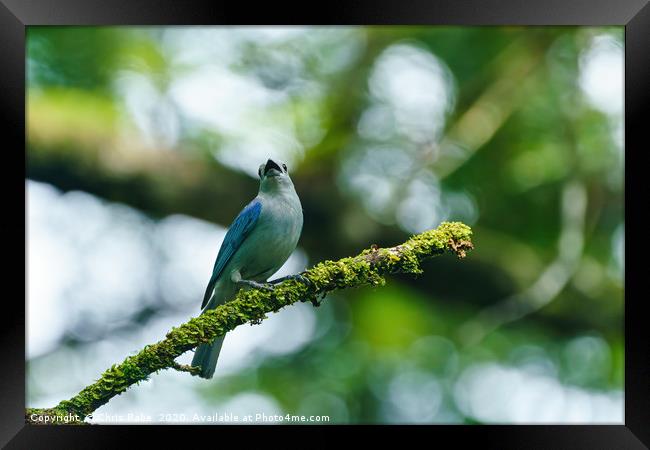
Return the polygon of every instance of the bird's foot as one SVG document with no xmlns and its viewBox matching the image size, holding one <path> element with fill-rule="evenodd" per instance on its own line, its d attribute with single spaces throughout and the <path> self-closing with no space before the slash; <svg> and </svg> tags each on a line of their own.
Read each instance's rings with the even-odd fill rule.
<svg viewBox="0 0 650 450">
<path fill-rule="evenodd" d="M 297 280 L 309 286 L 309 287 L 313 286 L 313 285 L 312 281 L 305 277 L 304 275 L 300 274 L 293 274 L 295 275 L 290 275 L 277 279 L 268 282 L 274 285 L 282 282 L 288 280 Z"/>
<path fill-rule="evenodd" d="M 262 283 L 251 280 L 240 280 L 238 283 L 245 286 L 260 289 L 271 291 L 274 290 L 274 285 L 270 283 Z"/>
</svg>

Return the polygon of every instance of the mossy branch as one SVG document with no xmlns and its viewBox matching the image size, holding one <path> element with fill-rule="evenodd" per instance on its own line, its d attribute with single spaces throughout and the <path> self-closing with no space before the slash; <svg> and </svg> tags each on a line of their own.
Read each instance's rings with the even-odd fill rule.
<svg viewBox="0 0 650 450">
<path fill-rule="evenodd" d="M 195 374 L 194 368 L 178 364 L 174 359 L 203 343 L 207 343 L 245 323 L 259 323 L 270 313 L 299 301 L 310 301 L 316 306 L 327 293 L 335 290 L 367 285 L 384 285 L 384 275 L 399 273 L 422 274 L 420 264 L 423 260 L 447 252 L 455 253 L 460 258 L 465 257 L 466 251 L 472 249 L 471 229 L 461 222 L 443 222 L 438 228 L 414 236 L 404 243 L 393 248 L 378 248 L 374 245 L 356 256 L 334 261 L 323 261 L 302 274 L 312 283 L 306 284 L 298 280 L 288 280 L 276 285 L 274 290 L 251 289 L 239 291 L 232 300 L 189 321 L 169 331 L 164 339 L 152 345 L 145 346 L 141 351 L 106 370 L 96 382 L 86 387 L 71 399 L 62 401 L 56 407 L 45 409 L 27 409 L 26 421 L 30 423 L 43 423 L 46 416 L 49 423 L 63 423 L 55 417 L 75 415 L 82 421 L 95 410 L 133 385 L 145 380 L 152 374 L 168 368 Z"/>
</svg>

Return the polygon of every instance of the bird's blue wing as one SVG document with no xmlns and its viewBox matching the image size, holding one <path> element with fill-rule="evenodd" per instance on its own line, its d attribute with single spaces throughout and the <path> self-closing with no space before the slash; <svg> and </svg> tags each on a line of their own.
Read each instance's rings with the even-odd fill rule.
<svg viewBox="0 0 650 450">
<path fill-rule="evenodd" d="M 224 268 L 233 255 L 241 245 L 256 224 L 260 215 L 262 208 L 262 203 L 257 199 L 253 199 L 240 213 L 233 222 L 226 234 L 216 259 L 213 270 L 212 276 L 206 290 L 201 307 L 203 310 L 212 295 L 212 291 Z"/>
</svg>

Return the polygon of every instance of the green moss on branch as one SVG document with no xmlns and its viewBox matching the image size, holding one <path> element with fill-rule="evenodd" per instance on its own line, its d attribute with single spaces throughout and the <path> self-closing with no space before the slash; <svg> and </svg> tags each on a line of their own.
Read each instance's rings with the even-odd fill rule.
<svg viewBox="0 0 650 450">
<path fill-rule="evenodd" d="M 473 248 L 471 240 L 471 228 L 459 222 L 443 222 L 438 228 L 414 236 L 404 243 L 393 248 L 378 248 L 374 246 L 353 257 L 349 257 L 336 261 L 323 261 L 302 274 L 312 283 L 308 285 L 296 280 L 287 280 L 277 285 L 273 291 L 256 289 L 242 290 L 230 301 L 169 331 L 164 339 L 152 345 L 148 345 L 138 353 L 107 369 L 96 382 L 86 387 L 71 399 L 62 401 L 52 409 L 30 409 L 26 415 L 26 421 L 33 423 L 32 415 L 51 415 L 77 414 L 82 420 L 113 397 L 122 393 L 131 386 L 147 379 L 153 373 L 169 368 L 194 373 L 191 367 L 179 365 L 174 359 L 203 343 L 207 343 L 245 323 L 259 323 L 270 313 L 299 301 L 310 301 L 315 304 L 329 292 L 334 290 L 367 285 L 384 285 L 384 275 L 399 273 L 409 273 L 418 274 L 422 272 L 420 265 L 423 260 L 447 252 L 455 253 L 462 259 L 468 250 Z"/>
</svg>

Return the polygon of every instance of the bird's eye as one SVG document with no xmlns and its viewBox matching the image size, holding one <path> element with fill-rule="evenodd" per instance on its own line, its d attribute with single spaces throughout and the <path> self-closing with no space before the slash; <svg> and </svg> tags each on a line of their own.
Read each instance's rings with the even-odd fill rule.
<svg viewBox="0 0 650 450">
<path fill-rule="evenodd" d="M 287 172 L 287 168 L 286 164 L 282 164 L 282 166 L 285 172 Z"/>
</svg>

